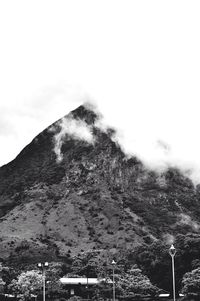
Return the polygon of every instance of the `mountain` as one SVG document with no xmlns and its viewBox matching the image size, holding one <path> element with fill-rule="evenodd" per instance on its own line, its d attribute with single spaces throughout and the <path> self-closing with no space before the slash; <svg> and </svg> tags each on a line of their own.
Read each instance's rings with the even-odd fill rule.
<svg viewBox="0 0 200 301">
<path fill-rule="evenodd" d="M 99 114 L 87 106 L 80 106 L 62 119 L 56 122 L 33 139 L 12 162 L 0 168 L 0 256 L 4 261 L 13 262 L 36 262 L 40 260 L 56 260 L 76 255 L 82 251 L 91 250 L 118 252 L 124 252 L 135 249 L 138 245 L 147 244 L 159 240 L 169 240 L 178 233 L 185 234 L 189 232 L 199 234 L 200 220 L 200 190 L 177 169 L 171 168 L 162 174 L 148 169 L 135 157 L 127 157 L 115 140 L 115 131 L 111 129 L 104 130 L 98 127 Z"/>
</svg>

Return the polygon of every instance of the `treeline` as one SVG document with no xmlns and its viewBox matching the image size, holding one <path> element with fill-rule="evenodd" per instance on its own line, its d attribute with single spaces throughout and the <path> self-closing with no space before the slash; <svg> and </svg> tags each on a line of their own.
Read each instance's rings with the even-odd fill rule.
<svg viewBox="0 0 200 301">
<path fill-rule="evenodd" d="M 108 279 L 112 279 L 113 271 L 113 267 L 116 283 L 116 293 L 120 296 L 128 296 L 127 297 L 138 295 L 155 295 L 162 291 L 172 292 L 172 284 L 171 259 L 169 253 L 169 245 L 159 240 L 152 243 L 139 246 L 134 251 L 125 252 L 119 251 L 118 253 L 112 254 L 103 250 L 91 250 L 87 252 L 81 252 L 77 255 L 73 257 L 62 258 L 62 262 L 50 262 L 46 272 L 47 286 L 47 294 L 51 295 L 58 294 L 67 295 L 59 280 L 62 276 L 75 277 L 94 277 Z M 182 291 L 185 294 L 200 295 L 200 235 L 190 233 L 186 235 L 177 235 L 174 244 L 176 248 L 175 263 L 176 285 L 177 293 Z M 21 266 L 6 266 L 6 262 L 2 262 L 1 269 L 0 287 L 2 292 L 20 294 L 25 288 L 24 283 L 27 283 L 27 293 L 23 292 L 28 298 L 29 294 L 34 292 L 38 294 L 42 290 L 41 273 L 37 268 L 37 265 L 29 265 L 21 264 Z M 112 286 L 105 282 L 102 287 L 95 287 L 95 294 L 106 294 L 112 290 Z M 117 265 L 111 266 L 112 259 L 115 259 Z"/>
</svg>

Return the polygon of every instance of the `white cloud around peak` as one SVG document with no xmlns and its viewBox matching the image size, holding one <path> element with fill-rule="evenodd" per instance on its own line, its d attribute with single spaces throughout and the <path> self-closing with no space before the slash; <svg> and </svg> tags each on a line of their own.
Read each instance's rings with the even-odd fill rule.
<svg viewBox="0 0 200 301">
<path fill-rule="evenodd" d="M 63 116 L 89 98 L 94 100 L 103 114 L 105 123 L 119 129 L 122 143 L 127 152 L 136 154 L 152 167 L 170 164 L 175 164 L 182 167 L 186 170 L 192 168 L 194 179 L 200 179 L 199 105 L 200 93 L 199 85 L 200 79 L 200 45 L 199 36 L 200 20 L 199 16 L 200 6 L 199 1 L 137 1 L 103 0 L 98 2 L 93 0 L 79 1 L 43 1 L 20 1 L 1 2 L 0 7 L 0 37 L 1 41 L 0 58 L 0 128 L 0 165 L 12 160 L 22 148 L 47 126 Z M 161 144 L 169 146 L 168 152 Z"/>
</svg>

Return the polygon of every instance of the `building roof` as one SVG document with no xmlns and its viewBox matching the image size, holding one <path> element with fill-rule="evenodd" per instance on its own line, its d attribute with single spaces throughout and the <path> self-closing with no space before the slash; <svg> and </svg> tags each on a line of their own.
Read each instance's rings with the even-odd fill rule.
<svg viewBox="0 0 200 301">
<path fill-rule="evenodd" d="M 96 278 L 88 278 L 84 277 L 80 278 L 74 278 L 64 277 L 60 279 L 61 283 L 64 284 L 73 285 L 71 284 L 76 285 L 94 285 L 98 284 L 102 282 L 112 283 L 111 279 L 101 278 L 102 279 Z"/>
</svg>

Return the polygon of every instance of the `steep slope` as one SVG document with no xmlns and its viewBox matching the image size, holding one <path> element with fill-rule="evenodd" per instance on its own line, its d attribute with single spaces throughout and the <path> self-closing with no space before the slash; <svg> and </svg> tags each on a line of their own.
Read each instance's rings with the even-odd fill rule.
<svg viewBox="0 0 200 301">
<path fill-rule="evenodd" d="M 97 114 L 90 108 L 81 106 L 63 119 L 58 121 L 41 133 L 21 152 L 15 160 L 0 168 L 0 240 L 0 258 L 12 261 L 36 261 L 44 258 L 49 260 L 68 257 L 81 251 L 90 249 L 109 250 L 123 250 L 132 249 L 139 244 L 146 243 L 180 233 L 194 232 L 199 234 L 200 217 L 199 190 L 194 187 L 190 180 L 186 178 L 176 169 L 171 169 L 162 174 L 147 170 L 137 158 L 127 158 L 119 146 L 112 140 L 113 130 L 102 131 L 95 125 L 98 118 Z M 74 134 L 78 123 L 82 132 L 87 128 L 92 133 L 93 141 L 79 137 Z M 57 147 L 62 153 L 54 153 Z M 58 155 L 63 155 L 59 161 Z M 70 128 L 71 123 L 75 129 Z M 80 131 L 79 136 L 83 137 Z"/>
</svg>

